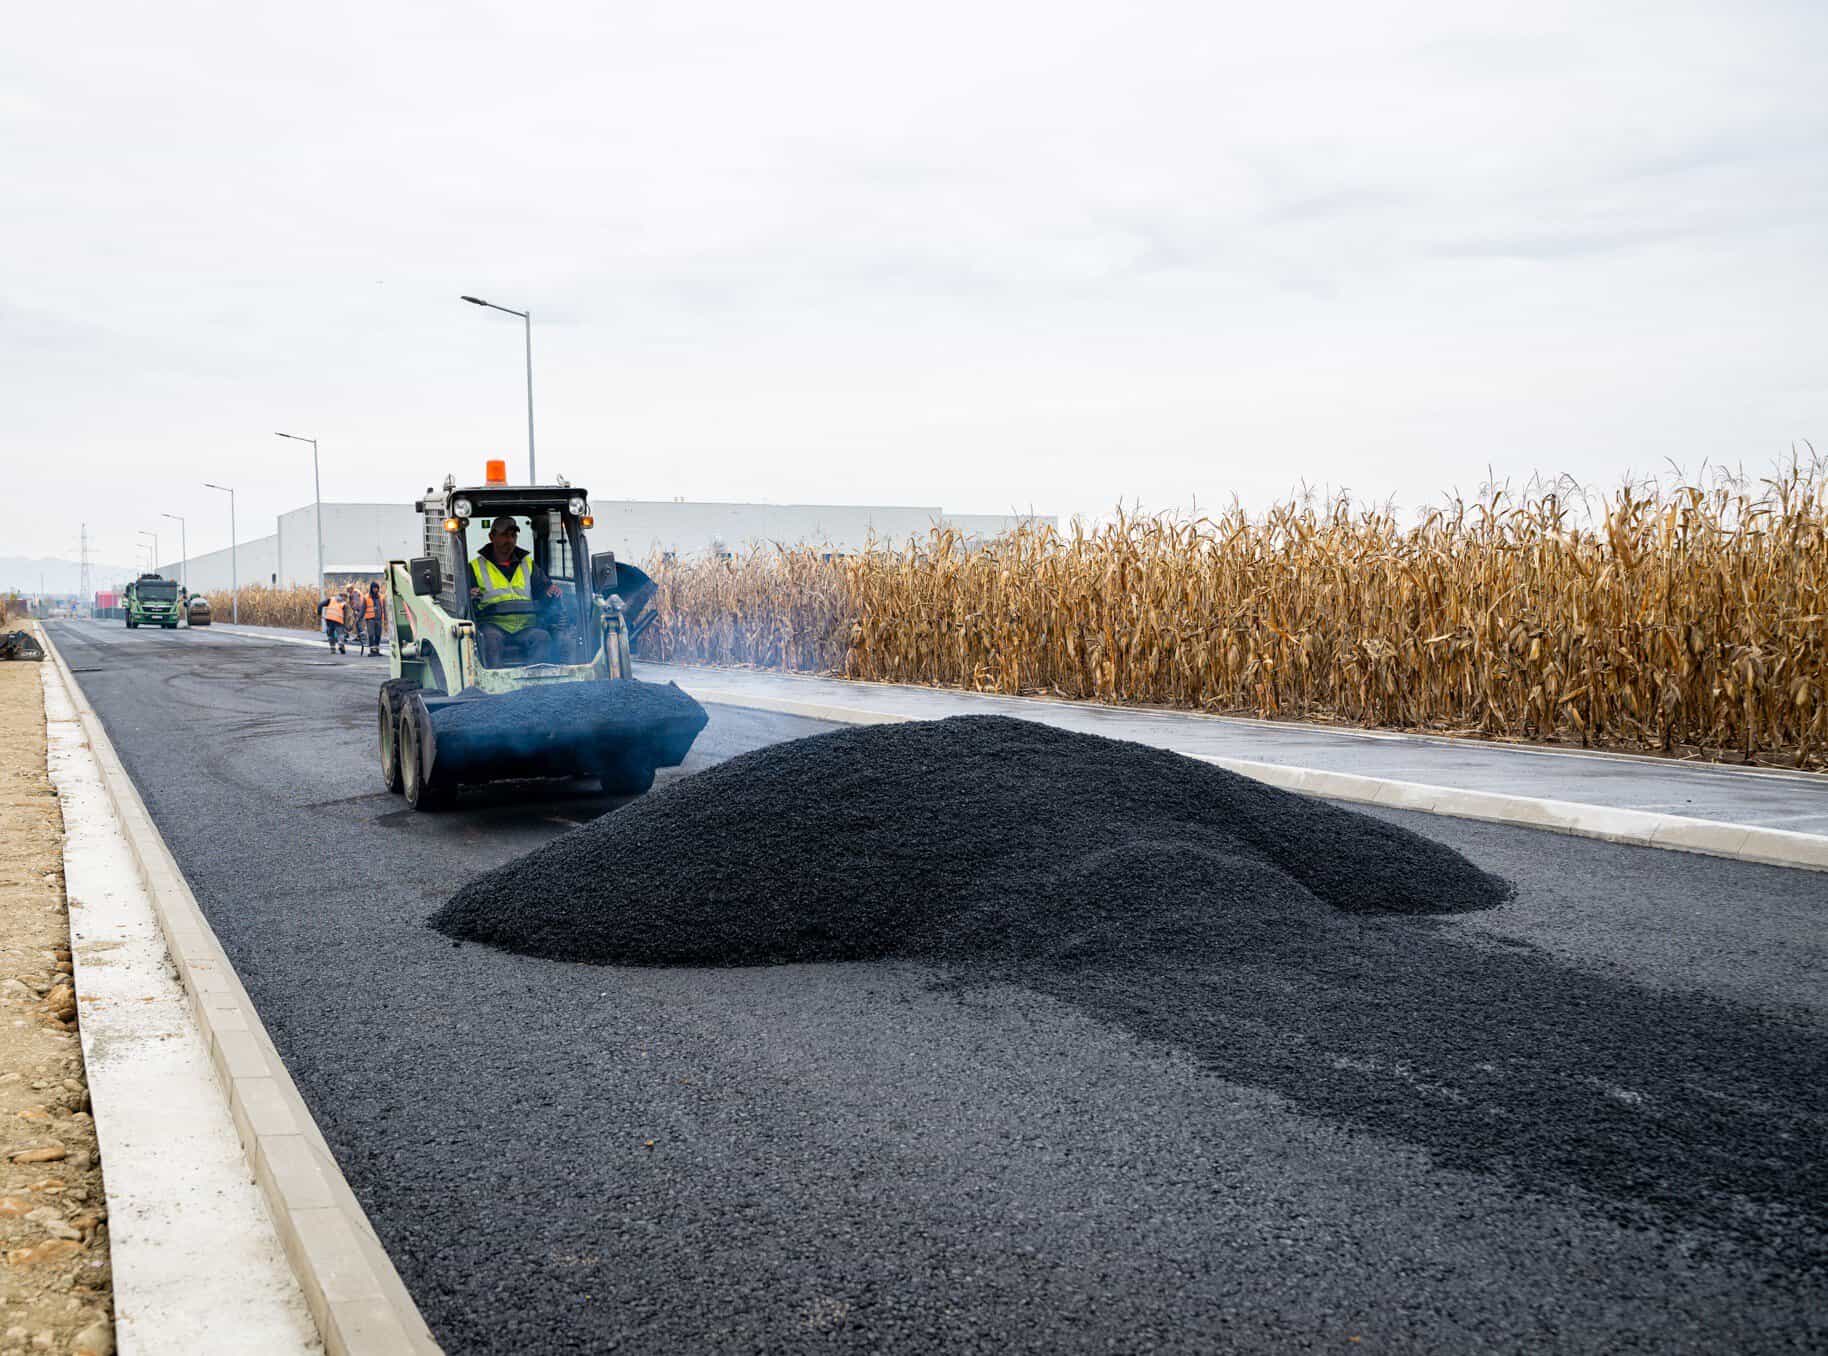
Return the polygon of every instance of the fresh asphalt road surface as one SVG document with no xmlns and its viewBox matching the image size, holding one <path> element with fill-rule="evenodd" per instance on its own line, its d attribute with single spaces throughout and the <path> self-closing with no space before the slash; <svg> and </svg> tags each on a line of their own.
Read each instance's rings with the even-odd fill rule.
<svg viewBox="0 0 1828 1356">
<path fill-rule="evenodd" d="M 1516 882 L 1517 900 L 1488 914 L 1377 924 L 1378 965 L 1192 976 L 1137 971 L 1086 995 L 955 986 L 910 963 L 633 971 L 560 964 L 454 944 L 423 925 L 456 884 L 608 809 L 581 784 L 494 788 L 439 816 L 417 816 L 379 787 L 372 713 L 384 662 L 223 635 L 58 622 L 50 630 L 94 704 L 426 1318 L 449 1351 L 1802 1351 L 1828 1348 L 1828 1198 L 1820 1149 L 1828 1122 L 1828 876 L 1431 817 L 1387 814 Z M 740 750 L 823 728 L 797 719 L 719 708 L 681 776 Z"/>
</svg>

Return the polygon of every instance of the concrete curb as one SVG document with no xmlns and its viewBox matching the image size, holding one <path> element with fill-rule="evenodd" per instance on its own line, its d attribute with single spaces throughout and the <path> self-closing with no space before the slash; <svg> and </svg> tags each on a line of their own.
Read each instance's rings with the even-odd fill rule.
<svg viewBox="0 0 1828 1356">
<path fill-rule="evenodd" d="M 1628 844 L 1713 855 L 1754 863 L 1828 871 L 1828 836 L 1583 803 L 1470 790 L 1200 754 L 1186 755 L 1281 788 L 1329 799 L 1528 827 Z M 917 717 L 863 707 L 762 696 L 686 681 L 679 685 L 702 703 L 741 707 L 846 724 L 900 723 Z"/>
<path fill-rule="evenodd" d="M 46 635 L 46 651 L 57 666 L 86 735 L 199 1028 L 204 1035 L 254 1181 L 258 1184 L 326 1349 L 333 1356 L 374 1356 L 441 1351 L 337 1164 L 246 993 L 67 662 Z"/>
</svg>

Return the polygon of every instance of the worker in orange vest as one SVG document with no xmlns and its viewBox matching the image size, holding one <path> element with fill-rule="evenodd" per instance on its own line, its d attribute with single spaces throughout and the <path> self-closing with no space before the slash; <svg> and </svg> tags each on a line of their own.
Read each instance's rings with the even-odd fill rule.
<svg viewBox="0 0 1828 1356">
<path fill-rule="evenodd" d="M 380 652 L 379 646 L 381 601 L 378 581 L 370 581 L 367 593 L 363 600 L 364 610 L 363 614 L 364 636 L 368 655 L 378 656 Z"/>
<path fill-rule="evenodd" d="M 346 653 L 345 631 L 346 609 L 342 596 L 331 594 L 318 603 L 318 610 L 322 618 L 328 643 L 335 653 Z"/>
</svg>

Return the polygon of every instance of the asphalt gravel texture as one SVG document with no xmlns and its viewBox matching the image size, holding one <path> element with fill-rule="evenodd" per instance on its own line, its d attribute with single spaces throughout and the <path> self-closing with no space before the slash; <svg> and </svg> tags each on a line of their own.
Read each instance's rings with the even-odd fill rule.
<svg viewBox="0 0 1828 1356">
<path fill-rule="evenodd" d="M 527 776 L 528 767 L 574 766 L 580 772 L 627 757 L 647 767 L 678 766 L 709 720 L 702 706 L 674 684 L 633 681 L 558 683 L 441 704 L 429 713 L 436 739 L 437 765 L 460 778 L 485 782 L 505 768 Z"/>
<path fill-rule="evenodd" d="M 484 698 L 457 701 L 437 709 L 433 726 L 440 734 L 455 733 L 498 740 L 505 746 L 541 743 L 548 734 L 638 735 L 656 727 L 677 723 L 702 729 L 707 719 L 701 705 L 673 683 L 657 684 L 636 680 L 599 683 L 561 683 L 527 688 Z"/>
<path fill-rule="evenodd" d="M 1509 888 L 1447 847 L 1402 828 L 1157 749 L 1004 717 L 975 716 L 858 728 L 770 745 L 668 786 L 465 885 L 433 920 L 439 931 L 534 956 L 608 964 L 716 965 L 926 957 L 993 962 L 1005 972 L 1033 963 L 1076 966 L 1181 955 L 1222 963 L 1229 954 L 1304 943 L 1335 909 L 1412 914 L 1462 912 L 1501 904 Z"/>
<path fill-rule="evenodd" d="M 1001 977 L 923 958 L 737 966 L 610 966 L 554 961 L 451 940 L 424 925 L 462 883 L 622 804 L 574 784 L 501 785 L 466 791 L 452 813 L 417 816 L 380 789 L 372 723 L 380 662 L 225 636 L 52 623 L 51 631 L 103 719 L 356 1190 L 441 1342 L 451 1351 L 1807 1351 L 1828 1348 L 1823 1259 L 1828 1013 L 1824 876 L 1426 816 L 1372 814 L 1442 845 L 1516 890 L 1502 906 L 1440 915 L 1323 909 L 1309 930 L 1224 959 L 1149 946 Z M 751 749 L 822 729 L 806 722 L 712 707 L 710 726 L 665 788 Z"/>
</svg>

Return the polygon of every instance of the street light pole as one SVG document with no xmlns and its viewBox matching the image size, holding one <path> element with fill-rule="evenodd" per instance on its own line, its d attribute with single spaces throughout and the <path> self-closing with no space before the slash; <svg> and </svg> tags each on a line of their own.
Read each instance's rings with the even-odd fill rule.
<svg viewBox="0 0 1828 1356">
<path fill-rule="evenodd" d="M 152 546 L 153 562 L 151 568 L 152 572 L 157 572 L 159 563 L 158 532 L 141 529 L 139 535 L 152 537 Z"/>
<path fill-rule="evenodd" d="M 231 624 L 238 624 L 238 552 L 235 516 L 235 492 L 233 488 L 205 482 L 206 487 L 225 492 L 230 496 L 231 522 Z"/>
<path fill-rule="evenodd" d="M 465 295 L 459 299 L 469 303 L 496 310 L 522 318 L 525 326 L 525 340 L 529 463 L 528 484 L 537 483 L 534 430 L 533 369 L 531 355 L 531 322 L 530 311 L 521 311 L 491 303 L 477 297 Z"/>
<path fill-rule="evenodd" d="M 179 521 L 181 536 L 181 584 L 188 594 L 188 563 L 187 530 L 184 516 L 167 513 L 161 513 L 162 517 Z"/>
<path fill-rule="evenodd" d="M 313 455 L 316 533 L 318 589 L 320 597 L 326 595 L 321 516 L 321 481 L 319 473 L 318 445 L 316 439 L 283 433 L 275 433 L 279 437 L 310 443 L 313 448 Z"/>
</svg>

